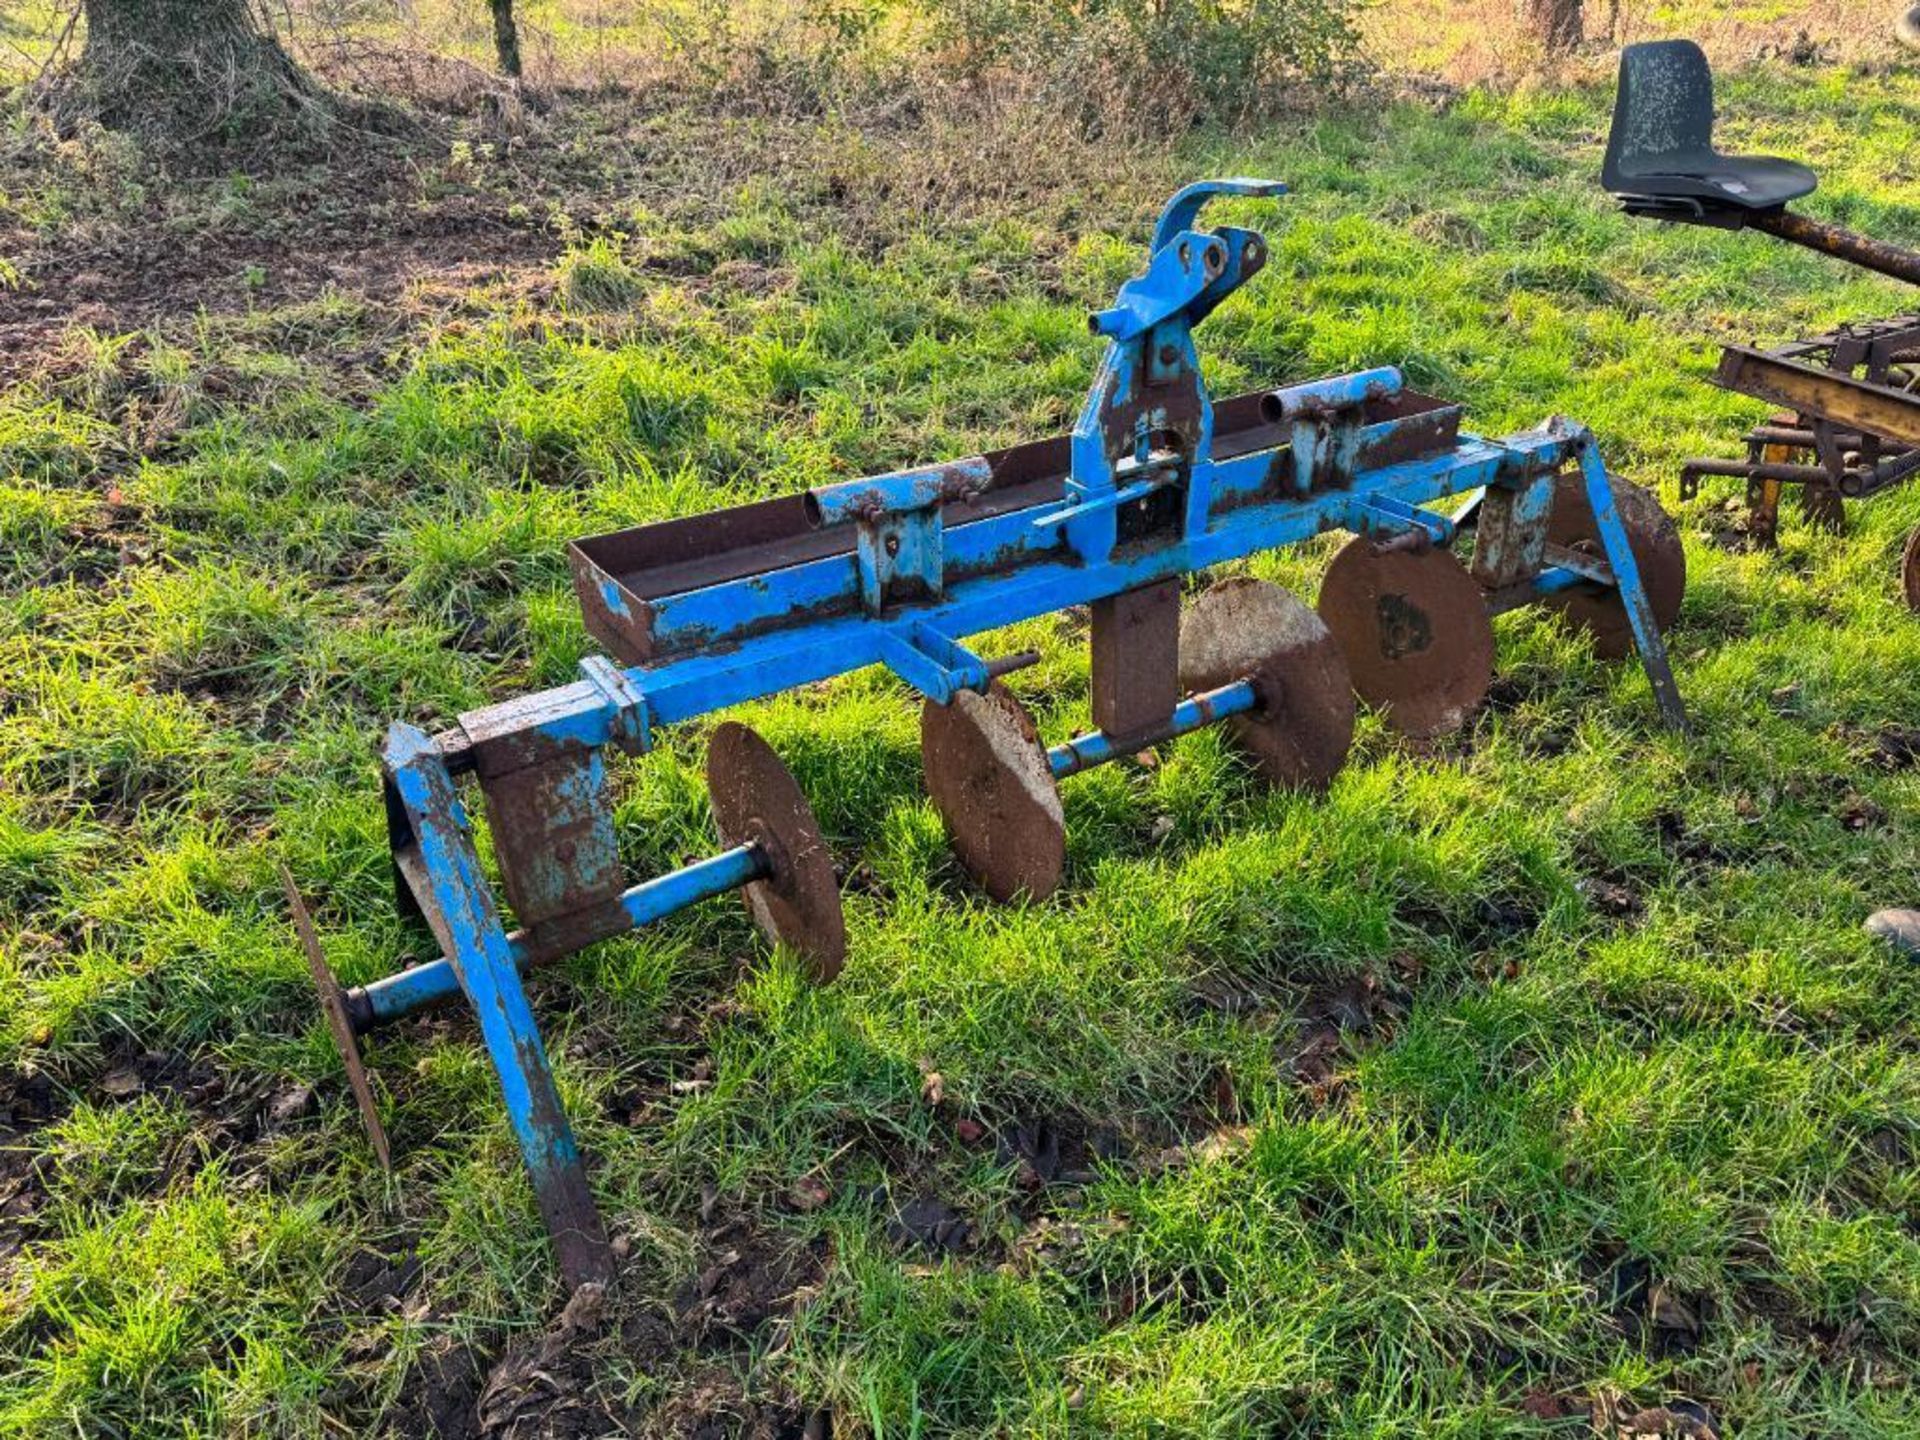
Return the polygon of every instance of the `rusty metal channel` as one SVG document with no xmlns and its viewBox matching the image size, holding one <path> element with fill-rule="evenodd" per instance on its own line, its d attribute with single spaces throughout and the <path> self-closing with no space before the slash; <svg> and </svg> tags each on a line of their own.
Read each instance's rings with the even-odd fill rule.
<svg viewBox="0 0 1920 1440">
<path fill-rule="evenodd" d="M 794 495 L 578 540 L 568 546 L 574 581 L 589 633 L 624 665 L 650 664 L 672 654 L 655 645 L 649 601 L 854 552 L 857 538 L 847 526 L 817 528 L 808 512 L 807 495 Z M 948 505 L 944 523 L 956 527 L 1063 500 L 1071 457 L 1069 437 L 1061 436 L 987 453 L 992 479 Z M 1394 424 L 1387 436 L 1360 450 L 1358 464 L 1368 468 L 1419 458 L 1451 448 L 1458 440 L 1460 407 L 1434 397 L 1406 391 L 1367 402 L 1362 424 Z M 1261 416 L 1267 390 L 1216 402 L 1213 454 L 1219 462 L 1270 448 L 1285 458 L 1291 437 L 1291 427 Z M 1242 495 L 1220 497 L 1219 509 L 1271 500 L 1274 496 L 1251 490 Z"/>
</svg>

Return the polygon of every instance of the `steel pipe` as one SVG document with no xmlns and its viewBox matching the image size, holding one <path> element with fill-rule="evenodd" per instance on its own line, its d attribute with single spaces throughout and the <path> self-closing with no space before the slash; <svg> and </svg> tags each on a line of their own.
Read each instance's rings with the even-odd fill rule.
<svg viewBox="0 0 1920 1440">
<path fill-rule="evenodd" d="M 642 927 L 711 897 L 767 877 L 771 869 L 765 852 L 756 844 L 744 844 L 635 886 L 617 897 L 626 922 L 611 924 L 600 938 Z M 345 1002 L 357 1034 L 449 1002 L 461 995 L 461 984 L 452 962 L 440 957 L 346 992 Z M 550 957 L 530 941 L 525 932 L 516 932 L 508 938 L 516 968 L 522 973 Z"/>
<path fill-rule="evenodd" d="M 1920 253 L 1884 242 L 1782 208 L 1753 215 L 1745 221 L 1750 227 L 1898 280 L 1920 285 Z"/>
<path fill-rule="evenodd" d="M 1259 702 L 1255 687 L 1251 680 L 1243 680 L 1187 698 L 1178 704 L 1164 724 L 1132 735 L 1117 738 L 1098 730 L 1049 749 L 1048 763 L 1056 779 L 1064 778 L 1255 708 Z"/>
</svg>

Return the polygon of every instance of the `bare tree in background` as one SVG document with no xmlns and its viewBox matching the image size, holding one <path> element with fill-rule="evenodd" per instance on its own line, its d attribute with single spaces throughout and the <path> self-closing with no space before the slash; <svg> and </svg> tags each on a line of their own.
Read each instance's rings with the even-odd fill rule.
<svg viewBox="0 0 1920 1440">
<path fill-rule="evenodd" d="M 249 0 L 82 0 L 86 40 L 77 61 L 49 77 L 48 96 L 57 111 L 88 115 L 111 128 L 137 131 L 178 142 L 211 144 L 269 139 L 296 126 L 311 128 L 329 114 L 327 99 L 280 45 Z"/>
<path fill-rule="evenodd" d="M 522 64 L 517 27 L 514 13 L 513 0 L 490 0 L 494 26 L 495 47 L 500 71 L 505 76 L 516 79 L 522 75 Z"/>
<path fill-rule="evenodd" d="M 1529 30 L 1549 54 L 1564 54 L 1578 45 L 1584 37 L 1584 21 L 1582 0 L 1523 0 L 1523 11 Z"/>
</svg>

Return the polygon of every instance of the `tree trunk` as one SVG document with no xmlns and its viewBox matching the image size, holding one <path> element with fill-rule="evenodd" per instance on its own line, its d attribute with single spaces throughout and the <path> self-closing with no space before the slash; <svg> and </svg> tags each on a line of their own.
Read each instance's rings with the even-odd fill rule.
<svg viewBox="0 0 1920 1440">
<path fill-rule="evenodd" d="M 320 94 L 261 22 L 250 0 L 83 0 L 87 39 L 63 101 L 75 102 L 103 124 L 181 142 L 220 145 L 237 141 L 270 141 L 296 122 L 309 126 L 321 113 Z"/>
<path fill-rule="evenodd" d="M 1565 54 L 1575 47 L 1584 39 L 1584 20 L 1581 0 L 1523 0 L 1523 10 L 1529 30 L 1549 54 Z"/>
<path fill-rule="evenodd" d="M 512 0 L 490 0 L 494 26 L 494 36 L 499 68 L 503 75 L 517 79 L 522 75 L 522 62 Z"/>
</svg>

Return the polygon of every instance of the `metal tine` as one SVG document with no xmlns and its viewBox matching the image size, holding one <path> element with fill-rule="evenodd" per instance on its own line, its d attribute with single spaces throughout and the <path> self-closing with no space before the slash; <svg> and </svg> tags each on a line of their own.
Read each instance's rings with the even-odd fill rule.
<svg viewBox="0 0 1920 1440">
<path fill-rule="evenodd" d="M 345 1006 L 342 989 L 326 961 L 308 909 L 284 861 L 278 868 L 294 925 L 301 942 L 336 1048 L 341 1056 L 369 1141 L 384 1172 L 393 1172 L 389 1140 L 383 1126 L 360 1048 Z"/>
</svg>

